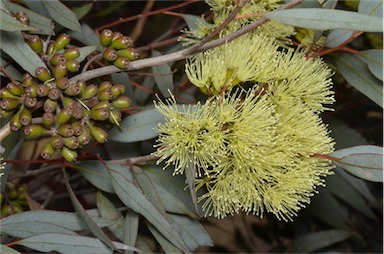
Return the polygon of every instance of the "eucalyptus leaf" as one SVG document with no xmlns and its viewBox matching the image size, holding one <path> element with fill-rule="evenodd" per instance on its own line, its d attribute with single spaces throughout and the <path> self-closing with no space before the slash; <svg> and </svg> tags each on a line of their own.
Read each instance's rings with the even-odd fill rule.
<svg viewBox="0 0 384 254">
<path fill-rule="evenodd" d="M 165 253 L 184 253 L 181 251 L 167 239 L 151 224 L 147 222 L 147 226 L 151 233 L 155 238 L 159 244 L 160 244 L 163 249 Z"/>
<path fill-rule="evenodd" d="M 107 170 L 105 166 L 102 162 L 98 161 L 87 161 L 85 162 L 81 162 L 75 165 L 74 167 L 92 184 L 99 189 L 109 193 L 114 193 L 114 191 L 110 177 L 110 175 Z"/>
<path fill-rule="evenodd" d="M 0 57 L 0 66 L 5 69 L 6 72 L 14 79 L 18 81 L 21 81 L 22 79 L 22 75 L 13 65 L 9 64 L 9 61 L 6 61 L 4 58 Z M 1 77 L 6 75 L 2 72 L 0 72 Z"/>
<path fill-rule="evenodd" d="M 18 31 L 33 31 L 33 30 L 37 31 L 38 29 L 32 27 L 24 24 L 19 21 L 13 17 L 8 14 L 6 10 L 2 9 L 1 10 L 0 10 L 2 13 L 0 16 L 0 30 L 5 31 L 13 32 Z"/>
<path fill-rule="evenodd" d="M 154 77 L 150 76 L 146 76 L 142 84 L 142 88 L 136 88 L 134 91 L 134 96 L 136 99 L 138 103 L 143 104 L 148 98 L 151 94 L 151 90 L 152 92 L 155 85 L 155 82 Z"/>
<path fill-rule="evenodd" d="M 342 44 L 349 39 L 350 39 L 353 33 L 354 32 L 350 30 L 336 29 L 330 32 L 326 38 L 325 45 L 325 46 L 329 48 L 333 48 L 337 47 Z"/>
<path fill-rule="evenodd" d="M 362 51 L 359 53 L 363 56 L 364 60 L 367 64 L 369 69 L 374 76 L 382 81 L 383 81 L 383 50 L 375 49 L 371 49 L 373 50 L 368 50 Z"/>
<path fill-rule="evenodd" d="M 37 29 L 34 33 L 47 35 L 51 33 L 51 28 L 52 20 L 46 17 L 20 5 L 13 3 L 9 1 L 4 1 L 4 4 L 7 6 L 8 10 L 9 10 L 15 13 L 18 11 L 23 11 L 28 16 L 29 20 L 29 25 L 34 28 Z M 1 18 L 3 16 L 1 15 L 0 15 Z"/>
<path fill-rule="evenodd" d="M 39 56 L 32 50 L 24 40 L 21 32 L 11 32 L 1 31 L 1 42 L 0 46 L 2 50 L 6 53 L 21 66 L 24 70 L 28 72 L 33 76 L 35 76 L 35 69 L 41 66 L 46 67 L 46 66 Z"/>
<path fill-rule="evenodd" d="M 93 7 L 93 3 L 91 2 L 78 7 L 73 7 L 72 10 L 75 14 L 78 20 L 79 20 L 85 16 L 85 15 L 89 13 L 89 12 L 92 8 Z"/>
<path fill-rule="evenodd" d="M 86 59 L 87 56 L 93 52 L 97 50 L 98 46 L 99 45 L 90 45 L 92 46 L 79 47 L 80 52 L 80 56 L 75 60 L 79 62 L 79 63 Z"/>
<path fill-rule="evenodd" d="M 182 239 L 172 226 L 168 220 L 154 205 L 134 183 L 133 177 L 131 172 L 125 167 L 115 164 L 109 163 L 110 171 L 109 171 L 112 177 L 112 183 L 116 193 L 123 203 L 136 212 L 141 214 L 152 224 L 169 240 L 176 246 L 182 250 L 188 253 L 188 249 Z"/>
<path fill-rule="evenodd" d="M 263 16 L 276 21 L 293 26 L 317 30 L 324 30 L 343 29 L 359 31 L 376 32 L 383 32 L 382 20 L 380 17 L 372 16 L 349 11 L 330 9 L 306 8 L 293 8 L 295 9 L 277 10 L 263 14 Z"/>
<path fill-rule="evenodd" d="M 0 185 L 1 193 L 5 193 L 5 191 L 10 172 L 13 165 L 13 163 L 7 163 L 1 171 L 2 175 L 0 178 Z M 22 139 L 20 140 L 19 140 L 17 144 L 10 149 L 12 149 L 10 152 L 8 151 L 5 152 L 9 153 L 8 156 L 4 156 L 4 159 L 12 160 L 17 158 L 18 152 L 24 140 Z M 13 138 L 16 136 L 11 134 L 8 138 Z M 4 140 L 2 144 L 6 143 L 4 142 Z M 1 222 L 0 220 L 0 224 L 1 226 Z"/>
<path fill-rule="evenodd" d="M 12 248 L 2 244 L 0 244 L 0 253 L 5 254 L 19 254 L 21 253 Z"/>
<path fill-rule="evenodd" d="M 75 39 L 89 46 L 90 45 L 98 45 L 98 46 L 97 50 L 101 52 L 103 49 L 99 41 L 99 38 L 92 28 L 90 28 L 87 24 L 82 22 L 81 25 L 81 30 L 79 31 L 69 31 L 68 34 L 70 37 Z"/>
<path fill-rule="evenodd" d="M 169 64 L 164 64 L 162 65 L 157 65 L 152 67 L 152 73 L 153 71 L 155 81 L 157 86 L 164 97 L 169 97 L 169 91 L 173 91 L 173 74 L 171 68 L 167 65 Z M 155 50 L 152 50 L 152 57 L 156 57 L 161 56 L 161 53 Z"/>
<path fill-rule="evenodd" d="M 382 82 L 373 75 L 369 69 L 366 63 L 360 59 L 357 55 L 353 54 L 345 54 L 335 57 L 337 66 L 345 79 L 353 86 L 369 98 L 382 107 L 383 105 L 383 91 Z"/>
<path fill-rule="evenodd" d="M 323 230 L 325 231 L 316 232 L 307 234 L 297 239 L 293 243 L 293 247 L 292 252 L 297 253 L 308 253 L 316 251 L 320 249 L 331 245 L 345 240 L 349 238 L 353 234 L 349 231 L 339 230 Z"/>
<path fill-rule="evenodd" d="M 383 1 L 381 0 L 370 0 L 366 1 L 362 0 L 360 2 L 359 0 L 358 12 L 364 14 L 376 16 L 381 17 L 383 17 Z"/>
<path fill-rule="evenodd" d="M 81 26 L 77 18 L 75 13 L 74 13 L 66 6 L 58 0 L 42 0 L 43 5 L 45 9 L 49 14 L 51 18 L 61 25 L 71 30 L 77 31 L 81 31 Z"/>
<path fill-rule="evenodd" d="M 192 199 L 195 208 L 195 212 L 199 215 L 199 211 L 198 207 L 196 190 L 195 185 L 196 170 L 192 161 L 191 161 L 185 171 L 186 181 L 188 185 Z"/>
<path fill-rule="evenodd" d="M 187 25 L 189 29 L 189 30 L 193 30 L 198 28 L 198 23 L 201 19 L 204 23 L 206 21 L 200 16 L 188 14 L 181 14 L 179 15 L 183 18 Z"/>
<path fill-rule="evenodd" d="M 137 236 L 138 238 L 139 222 L 139 214 L 131 210 L 128 210 L 125 216 L 124 223 L 124 243 L 131 246 L 136 246 Z"/>
</svg>

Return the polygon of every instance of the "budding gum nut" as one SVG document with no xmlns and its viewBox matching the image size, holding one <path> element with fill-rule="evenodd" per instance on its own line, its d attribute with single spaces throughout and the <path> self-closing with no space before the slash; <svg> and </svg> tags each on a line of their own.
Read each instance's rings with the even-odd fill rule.
<svg viewBox="0 0 384 254">
<path fill-rule="evenodd" d="M 132 46 L 133 45 L 132 40 L 130 37 L 126 36 L 121 36 L 112 41 L 109 46 L 114 49 L 120 50 L 121 49 L 125 49 Z"/>
<path fill-rule="evenodd" d="M 67 60 L 65 56 L 62 54 L 57 53 L 53 55 L 50 59 L 51 64 L 54 65 L 58 65 L 60 63 L 66 63 L 66 59 Z"/>
<path fill-rule="evenodd" d="M 98 89 L 96 85 L 95 84 L 91 84 L 87 86 L 86 87 L 83 92 L 81 96 L 81 99 L 86 100 L 90 99 L 95 96 L 97 95 Z"/>
<path fill-rule="evenodd" d="M 80 144 L 77 138 L 73 136 L 72 137 L 64 138 L 63 137 L 64 145 L 67 147 L 73 150 L 78 148 Z"/>
<path fill-rule="evenodd" d="M 60 90 L 64 90 L 68 89 L 68 88 L 70 85 L 69 79 L 65 77 L 61 77 L 61 78 L 55 80 L 57 80 L 56 83 L 56 87 L 60 89 Z"/>
<path fill-rule="evenodd" d="M 103 47 L 104 47 L 108 46 L 111 42 L 113 38 L 113 33 L 112 31 L 108 29 L 104 29 L 100 34 L 99 40 Z"/>
<path fill-rule="evenodd" d="M 44 82 L 48 80 L 52 79 L 52 77 L 48 70 L 48 69 L 44 68 L 46 67 L 41 66 L 37 68 L 36 67 L 35 73 L 37 78 L 42 81 Z"/>
<path fill-rule="evenodd" d="M 44 97 L 48 95 L 49 91 L 49 87 L 43 84 L 40 84 L 36 86 L 36 95 L 39 97 Z"/>
<path fill-rule="evenodd" d="M 40 37 L 36 35 L 32 35 L 28 37 L 27 38 L 27 42 L 30 47 L 38 54 L 41 54 L 43 51 L 43 45 L 42 41 Z"/>
<path fill-rule="evenodd" d="M 97 108 L 99 109 L 92 110 L 89 115 L 91 119 L 92 119 L 96 120 L 101 121 L 105 120 L 109 118 L 109 110 L 105 108 Z"/>
<path fill-rule="evenodd" d="M 58 149 L 62 148 L 64 144 L 63 138 L 62 137 L 58 135 L 53 135 L 55 136 L 52 136 L 50 143 L 53 148 Z"/>
<path fill-rule="evenodd" d="M 53 68 L 53 73 L 55 77 L 55 79 L 59 79 L 65 77 L 67 75 L 68 71 L 67 67 L 67 63 L 60 63 Z"/>
<path fill-rule="evenodd" d="M 112 106 L 113 106 L 119 109 L 125 109 L 130 107 L 131 101 L 129 98 L 130 97 L 125 96 L 121 96 L 119 97 L 115 100 L 111 102 Z"/>
<path fill-rule="evenodd" d="M 10 99 L 3 99 L 0 103 L 0 107 L 5 110 L 12 110 L 16 108 L 20 104 L 20 100 L 17 98 L 18 99 L 14 99 L 8 98 Z"/>
<path fill-rule="evenodd" d="M 108 133 L 104 130 L 96 126 L 92 126 L 92 125 L 88 123 L 88 127 L 91 135 L 93 139 L 97 141 L 99 143 L 105 143 L 107 141 L 108 137 Z"/>
<path fill-rule="evenodd" d="M 15 115 L 13 115 L 9 123 L 10 125 L 10 129 L 13 131 L 18 131 L 22 126 L 19 120 L 20 115 L 21 111 L 20 109 Z"/>
<path fill-rule="evenodd" d="M 32 114 L 31 114 L 30 110 L 23 107 L 22 106 L 21 112 L 19 118 L 20 123 L 25 126 L 31 123 L 32 118 Z"/>
<path fill-rule="evenodd" d="M 23 102 L 22 102 L 24 106 L 28 108 L 32 108 L 36 106 L 37 102 L 37 98 L 33 98 L 28 96 L 24 96 L 23 98 Z"/>
<path fill-rule="evenodd" d="M 43 106 L 45 112 L 55 112 L 58 105 L 57 101 L 54 101 L 50 99 L 46 99 Z"/>
<path fill-rule="evenodd" d="M 22 78 L 22 82 L 25 86 L 29 86 L 33 84 L 33 77 L 28 73 L 24 73 L 26 74 L 23 74 Z"/>
<path fill-rule="evenodd" d="M 68 148 L 65 146 L 63 146 L 61 152 L 62 155 L 66 161 L 71 162 L 75 161 L 78 156 L 77 152 Z"/>
<path fill-rule="evenodd" d="M 103 58 L 107 60 L 108 61 L 112 61 L 117 60 L 115 59 L 119 56 L 118 55 L 115 49 L 110 48 L 106 48 L 105 50 L 104 48 L 103 54 Z"/>
<path fill-rule="evenodd" d="M 67 124 L 64 124 L 60 125 L 58 129 L 57 130 L 60 136 L 61 135 L 63 137 L 70 137 L 74 135 L 74 131 L 73 127 L 69 124 L 65 123 Z"/>
<path fill-rule="evenodd" d="M 27 125 L 24 129 L 24 133 L 27 137 L 28 138 L 36 138 L 40 137 L 45 134 L 47 133 L 47 131 L 43 126 L 36 124 L 29 124 L 31 125 Z"/>
<path fill-rule="evenodd" d="M 60 110 L 60 111 L 57 115 L 56 119 L 56 123 L 59 125 L 61 125 L 68 122 L 71 119 L 72 115 L 72 110 L 66 107 Z"/>
<path fill-rule="evenodd" d="M 113 63 L 115 66 L 121 69 L 127 69 L 129 67 L 130 63 L 129 59 L 128 59 L 124 57 L 119 56 Z"/>
<path fill-rule="evenodd" d="M 78 61 L 74 60 L 67 60 L 66 65 L 67 70 L 70 72 L 76 72 L 80 69 L 80 65 Z"/>
<path fill-rule="evenodd" d="M 72 60 L 76 59 L 80 56 L 80 52 L 79 48 L 75 47 L 67 49 L 66 49 L 63 54 L 67 60 Z"/>
<path fill-rule="evenodd" d="M 58 52 L 59 51 L 69 44 L 70 40 L 69 36 L 67 34 L 63 33 L 64 34 L 60 34 L 56 39 L 54 43 L 54 52 Z"/>
<path fill-rule="evenodd" d="M 132 61 L 138 59 L 139 55 L 136 49 L 132 48 L 125 48 L 127 49 L 122 49 L 117 51 L 117 53 L 118 55 L 126 58 Z"/>
<path fill-rule="evenodd" d="M 24 94 L 24 90 L 22 86 L 20 85 L 15 84 L 11 82 L 9 83 L 8 83 L 6 87 L 7 91 L 8 91 L 12 94 L 16 96 L 22 96 L 20 95 Z"/>
<path fill-rule="evenodd" d="M 51 159 L 54 153 L 54 149 L 50 143 L 48 143 L 44 145 L 42 149 L 40 154 L 43 159 Z"/>
<path fill-rule="evenodd" d="M 49 128 L 53 127 L 53 126 L 55 122 L 55 116 L 50 112 L 45 112 L 42 116 L 42 124 L 45 128 Z"/>
<path fill-rule="evenodd" d="M 14 95 L 7 90 L 6 88 L 2 88 L 0 91 L 0 98 L 3 99 L 16 99 L 20 97 Z"/>
</svg>

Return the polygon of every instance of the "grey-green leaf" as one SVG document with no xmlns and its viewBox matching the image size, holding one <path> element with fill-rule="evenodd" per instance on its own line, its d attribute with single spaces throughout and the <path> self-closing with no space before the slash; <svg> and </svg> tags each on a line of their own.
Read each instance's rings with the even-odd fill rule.
<svg viewBox="0 0 384 254">
<path fill-rule="evenodd" d="M 88 161 L 86 162 L 82 162 L 78 164 L 75 165 L 76 169 L 79 170 L 82 175 L 92 184 L 99 189 L 109 193 L 114 193 L 114 191 L 110 177 L 110 175 L 107 170 L 104 164 L 99 161 Z"/>
<path fill-rule="evenodd" d="M 5 69 L 6 72 L 14 79 L 18 81 L 21 81 L 22 79 L 22 75 L 14 66 L 9 64 L 10 63 L 1 57 L 0 58 L 0 66 Z M 0 72 L 1 77 L 6 75 L 2 72 Z"/>
<path fill-rule="evenodd" d="M 79 50 L 80 50 L 80 54 L 79 58 L 75 59 L 79 62 L 81 62 L 86 59 L 87 56 L 96 50 L 97 50 L 98 46 L 99 45 L 92 45 L 90 46 L 80 47 Z"/>
<path fill-rule="evenodd" d="M 86 45 L 98 45 L 98 48 L 96 48 L 100 51 L 102 51 L 102 47 L 99 41 L 99 38 L 95 32 L 85 23 L 81 23 L 81 30 L 79 31 L 69 31 L 68 34 L 70 37 L 75 39 L 85 44 Z"/>
<path fill-rule="evenodd" d="M 20 252 L 16 251 L 17 250 L 13 249 L 12 248 L 2 244 L 0 244 L 0 253 L 7 254 L 20 254 Z"/>
<path fill-rule="evenodd" d="M 1 42 L 0 46 L 2 50 L 6 53 L 21 66 L 24 70 L 28 72 L 33 76 L 35 76 L 35 69 L 41 66 L 47 67 L 46 66 L 39 56 L 32 50 L 24 40 L 21 32 L 11 32 L 1 31 Z"/>
<path fill-rule="evenodd" d="M 138 234 L 139 224 L 139 214 L 131 210 L 128 210 L 125 217 L 124 224 L 124 243 L 131 246 L 135 246 L 136 244 Z"/>
<path fill-rule="evenodd" d="M 367 1 L 361 0 L 363 1 L 359 1 L 358 12 L 364 14 L 376 16 L 381 17 L 383 17 L 383 1 L 381 0 L 365 0 Z"/>
<path fill-rule="evenodd" d="M 353 31 L 350 30 L 336 29 L 332 31 L 328 34 L 328 35 L 325 42 L 325 46 L 329 48 L 334 48 L 340 45 L 352 37 Z"/>
<path fill-rule="evenodd" d="M 47 35 L 51 33 L 51 26 L 52 20 L 29 9 L 17 4 L 13 3 L 9 1 L 4 1 L 4 4 L 7 6 L 8 10 L 9 10 L 15 13 L 18 11 L 21 11 L 25 12 L 29 19 L 29 25 L 34 28 L 37 29 L 34 33 Z"/>
<path fill-rule="evenodd" d="M 382 81 L 383 81 L 383 50 L 377 49 L 371 49 L 373 50 L 368 50 L 362 51 L 359 53 L 363 56 L 364 60 L 367 64 L 369 69 L 374 76 Z"/>
<path fill-rule="evenodd" d="M 46 10 L 49 14 L 51 18 L 61 25 L 71 30 L 77 31 L 81 31 L 81 26 L 77 18 L 75 13 L 73 12 L 66 6 L 58 0 L 42 0 L 43 5 Z"/>
<path fill-rule="evenodd" d="M 337 66 L 345 79 L 353 86 L 377 104 L 383 107 L 383 91 L 382 82 L 373 75 L 369 69 L 366 63 L 360 59 L 357 55 L 353 54 L 344 54 L 336 57 L 335 58 Z"/>
<path fill-rule="evenodd" d="M 308 253 L 316 251 L 320 249 L 345 240 L 353 234 L 351 232 L 342 230 L 325 230 L 320 232 L 310 233 L 297 239 L 293 243 L 293 248 L 292 253 Z"/>
<path fill-rule="evenodd" d="M 89 3 L 87 3 L 81 6 L 72 8 L 72 10 L 76 15 L 77 19 L 79 20 L 85 16 L 85 15 L 89 13 L 89 12 L 92 8 L 93 7 L 93 3 L 91 2 Z"/>
<path fill-rule="evenodd" d="M 152 224 L 169 240 L 176 246 L 182 250 L 188 253 L 188 249 L 182 239 L 172 226 L 166 217 L 162 215 L 161 211 L 158 211 L 156 207 L 133 182 L 133 177 L 128 169 L 119 165 L 115 164 L 109 163 L 110 170 L 109 171 L 112 177 L 112 183 L 116 193 L 123 203 L 136 212 L 141 214 Z"/>
<path fill-rule="evenodd" d="M 341 10 L 329 9 L 307 8 L 293 8 L 295 9 L 278 10 L 263 14 L 267 18 L 275 20 L 282 23 L 298 27 L 317 30 L 323 30 L 342 29 L 372 32 L 383 32 L 382 20 L 380 17 L 372 16 L 354 12 Z"/>
<path fill-rule="evenodd" d="M 20 22 L 16 19 L 8 14 L 4 9 L 1 9 L 2 14 L 0 16 L 0 30 L 5 31 L 13 32 L 16 31 L 31 31 L 35 30 L 36 31 L 37 29 L 30 26 L 24 24 Z"/>
<path fill-rule="evenodd" d="M 178 253 L 182 253 L 180 250 L 167 239 L 151 224 L 149 223 L 147 223 L 148 228 L 153 235 L 157 241 L 161 246 L 165 252 L 166 253 L 173 253 L 177 254 Z"/>
<path fill-rule="evenodd" d="M 173 91 L 173 74 L 171 68 L 167 65 L 169 64 L 165 64 L 161 65 L 153 66 L 152 69 L 154 76 L 155 81 L 157 86 L 164 97 L 168 97 L 170 96 L 169 91 Z M 153 49 L 152 53 L 152 57 L 156 57 L 161 56 L 161 53 Z"/>
</svg>

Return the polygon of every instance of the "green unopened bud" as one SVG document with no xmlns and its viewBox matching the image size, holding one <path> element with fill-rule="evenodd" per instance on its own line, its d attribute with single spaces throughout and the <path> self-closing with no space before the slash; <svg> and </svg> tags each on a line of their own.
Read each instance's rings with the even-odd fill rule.
<svg viewBox="0 0 384 254">
<path fill-rule="evenodd" d="M 100 38 L 99 39 L 102 46 L 104 47 L 108 46 L 111 42 L 113 37 L 113 33 L 112 31 L 108 29 L 104 29 L 100 34 Z"/>
<path fill-rule="evenodd" d="M 70 82 L 68 78 L 66 77 L 62 77 L 58 79 L 56 79 L 56 87 L 60 89 L 61 90 L 65 90 L 69 88 L 70 84 Z"/>
<path fill-rule="evenodd" d="M 108 109 L 110 106 L 110 105 L 109 101 L 101 101 L 99 102 L 91 108 L 93 109 L 91 110 L 95 110 L 100 108 L 104 108 Z"/>
<path fill-rule="evenodd" d="M 89 115 L 90 118 L 99 121 L 103 121 L 109 118 L 109 110 L 106 108 L 97 108 L 99 109 L 92 110 Z"/>
<path fill-rule="evenodd" d="M 41 66 L 37 68 L 36 67 L 35 73 L 37 78 L 42 81 L 44 82 L 51 79 L 52 77 L 50 73 L 47 68 L 46 68 L 42 66 Z"/>
<path fill-rule="evenodd" d="M 73 127 L 69 124 L 65 123 L 67 124 L 63 124 L 58 127 L 57 132 L 63 137 L 70 137 L 74 135 L 74 131 Z"/>
<path fill-rule="evenodd" d="M 50 55 L 54 53 L 54 44 L 52 41 L 50 44 L 49 42 L 46 53 L 48 55 Z"/>
<path fill-rule="evenodd" d="M 113 32 L 112 39 L 112 41 L 117 39 L 123 36 L 123 34 L 119 32 L 115 31 L 117 32 Z"/>
<path fill-rule="evenodd" d="M 115 66 L 121 69 L 127 69 L 129 67 L 130 63 L 129 59 L 128 59 L 124 57 L 119 56 L 113 63 Z"/>
<path fill-rule="evenodd" d="M 87 86 L 86 87 L 83 92 L 81 96 L 81 99 L 86 100 L 90 99 L 97 95 L 98 89 L 96 85 L 95 84 L 91 84 Z"/>
<path fill-rule="evenodd" d="M 56 79 L 58 79 L 62 78 L 66 76 L 68 72 L 67 65 L 67 63 L 59 63 L 58 65 L 54 66 L 53 71 L 53 73 Z"/>
<path fill-rule="evenodd" d="M 48 100 L 45 100 L 43 107 L 45 112 L 55 112 L 58 105 L 57 101 L 54 101 L 50 99 L 46 99 Z"/>
<path fill-rule="evenodd" d="M 4 99 L 0 101 L 0 107 L 5 110 L 12 110 L 16 108 L 20 104 L 20 100 L 18 99 L 14 99 L 8 98 L 10 99 Z"/>
<path fill-rule="evenodd" d="M 36 106 L 37 102 L 37 98 L 30 97 L 28 96 L 24 96 L 23 98 L 23 102 L 22 102 L 24 106 L 28 108 L 32 108 Z"/>
<path fill-rule="evenodd" d="M 31 111 L 28 109 L 23 107 L 21 110 L 21 112 L 19 118 L 20 123 L 25 126 L 31 123 L 32 117 Z"/>
<path fill-rule="evenodd" d="M 121 95 L 125 93 L 126 88 L 125 85 L 121 84 L 116 84 L 111 87 L 112 93 L 114 98 L 116 98 Z"/>
<path fill-rule="evenodd" d="M 65 138 L 63 139 L 64 141 L 64 145 L 69 148 L 74 150 L 78 148 L 80 144 L 77 138 L 77 137 L 72 136 L 74 137 Z"/>
<path fill-rule="evenodd" d="M 20 95 L 24 94 L 24 88 L 20 85 L 19 85 L 11 82 L 7 84 L 6 89 L 12 94 L 16 96 L 22 96 Z"/>
<path fill-rule="evenodd" d="M 102 92 L 100 91 L 104 90 L 108 88 L 111 88 L 112 87 L 112 83 L 109 81 L 103 81 L 99 84 L 98 88 L 98 92 Z"/>
<path fill-rule="evenodd" d="M 80 136 L 83 132 L 83 128 L 82 124 L 78 121 L 74 121 L 71 125 L 73 127 L 74 131 L 74 135 L 76 136 Z"/>
<path fill-rule="evenodd" d="M 93 139 L 95 140 L 99 143 L 105 143 L 107 141 L 108 137 L 108 133 L 104 130 L 96 126 L 90 124 L 86 125 L 88 126 L 90 133 Z"/>
<path fill-rule="evenodd" d="M 74 60 L 67 60 L 66 65 L 68 71 L 71 72 L 76 72 L 80 69 L 80 65 L 78 61 Z"/>
<path fill-rule="evenodd" d="M 0 90 L 0 98 L 3 99 L 18 99 L 19 97 L 14 95 L 11 93 L 5 88 L 4 88 Z"/>
<path fill-rule="evenodd" d="M 81 88 L 80 84 L 76 83 L 71 83 L 67 89 L 63 91 L 66 94 L 70 96 L 76 96 L 80 94 L 81 92 Z"/>
<path fill-rule="evenodd" d="M 33 84 L 34 85 L 31 85 L 25 88 L 25 94 L 30 97 L 37 97 L 37 93 L 36 92 L 37 85 Z"/>
<path fill-rule="evenodd" d="M 122 115 L 120 111 L 118 110 L 114 110 L 110 111 L 109 121 L 115 125 L 119 126 L 121 122 L 122 118 Z"/>
<path fill-rule="evenodd" d="M 78 47 L 74 47 L 72 48 L 66 49 L 63 54 L 67 60 L 72 60 L 77 59 L 80 55 L 80 51 Z"/>
<path fill-rule="evenodd" d="M 17 20 L 21 22 L 21 23 L 25 25 L 29 25 L 29 18 L 26 14 L 26 13 L 22 11 L 18 11 L 15 16 Z"/>
<path fill-rule="evenodd" d="M 55 136 L 52 136 L 50 143 L 53 148 L 55 149 L 59 149 L 63 147 L 64 143 L 64 141 L 62 137 L 58 135 L 53 135 Z"/>
<path fill-rule="evenodd" d="M 63 146 L 61 152 L 62 155 L 66 161 L 71 162 L 75 161 L 78 156 L 78 153 L 76 151 L 72 150 L 71 149 L 66 147 L 67 146 Z"/>
<path fill-rule="evenodd" d="M 63 97 L 62 100 L 62 102 L 63 106 L 68 108 L 72 110 L 76 108 L 78 106 L 78 102 L 71 98 L 67 97 Z"/>
<path fill-rule="evenodd" d="M 42 158 L 47 160 L 51 159 L 55 151 L 56 150 L 52 147 L 51 143 L 48 143 L 44 145 L 41 151 L 41 153 L 40 153 Z"/>
<path fill-rule="evenodd" d="M 57 88 L 52 88 L 49 90 L 48 97 L 49 99 L 55 101 L 59 99 L 61 94 L 61 91 Z"/>
<path fill-rule="evenodd" d="M 72 110 L 67 107 L 62 108 L 56 117 L 56 123 L 59 125 L 61 125 L 68 122 L 71 119 L 72 115 Z"/>
<path fill-rule="evenodd" d="M 60 63 L 66 63 L 66 59 L 67 60 L 65 56 L 62 54 L 57 53 L 53 55 L 50 59 L 50 61 L 52 65 L 56 65 Z"/>
<path fill-rule="evenodd" d="M 36 93 L 38 97 L 44 97 L 48 95 L 49 91 L 50 90 L 48 86 L 44 84 L 40 84 L 36 86 Z"/>
<path fill-rule="evenodd" d="M 82 94 L 83 93 L 86 87 L 87 86 L 85 81 L 83 80 L 77 80 L 76 83 L 80 86 L 80 90 Z"/>
<path fill-rule="evenodd" d="M 65 48 L 69 43 L 70 42 L 70 38 L 67 34 L 63 33 L 64 34 L 60 34 L 56 39 L 54 43 L 54 47 L 53 51 L 56 52 L 60 51 L 60 50 Z"/>
<path fill-rule="evenodd" d="M 29 124 L 31 125 L 27 125 L 24 129 L 24 134 L 25 134 L 27 138 L 38 138 L 42 136 L 43 135 L 47 134 L 47 130 L 42 126 L 37 124 Z"/>
<path fill-rule="evenodd" d="M 77 107 L 75 108 L 72 110 L 72 114 L 73 118 L 77 119 L 78 120 L 84 117 L 83 109 L 79 107 Z"/>
<path fill-rule="evenodd" d="M 23 74 L 22 78 L 22 82 L 25 86 L 29 86 L 34 84 L 33 79 L 33 77 L 28 73 L 24 73 L 26 74 Z"/>
<path fill-rule="evenodd" d="M 110 103 L 113 105 L 113 106 L 119 109 L 125 109 L 129 108 L 131 104 L 131 99 L 130 101 L 129 97 L 125 96 L 120 96 L 120 97 Z"/>
<path fill-rule="evenodd" d="M 42 116 L 42 125 L 45 126 L 43 127 L 48 129 L 52 127 L 55 123 L 55 116 L 50 112 L 45 112 Z"/>
<path fill-rule="evenodd" d="M 109 46 L 114 49 L 119 49 L 117 50 L 124 49 L 125 49 L 133 46 L 133 42 L 131 38 L 127 36 L 121 36 L 111 42 Z"/>
<path fill-rule="evenodd" d="M 10 125 L 10 129 L 13 131 L 18 131 L 22 126 L 19 119 L 21 111 L 20 109 L 16 114 L 13 115 L 9 123 Z"/>
<path fill-rule="evenodd" d="M 0 108 L 0 119 L 3 118 L 5 118 L 11 115 L 14 111 L 15 110 L 4 110 Z"/>
<path fill-rule="evenodd" d="M 117 53 L 118 55 L 126 58 L 132 61 L 137 59 L 139 58 L 139 54 L 137 50 L 133 48 L 125 48 L 127 49 L 122 49 L 117 51 Z"/>
<path fill-rule="evenodd" d="M 118 55 L 115 49 L 110 48 L 106 48 L 105 50 L 104 48 L 103 54 L 103 58 L 107 60 L 107 61 L 111 61 L 111 62 L 117 59 Z"/>
<path fill-rule="evenodd" d="M 91 137 L 89 129 L 87 126 L 85 126 L 83 127 L 83 131 L 78 137 L 79 143 L 84 146 L 90 143 L 91 139 Z"/>
<path fill-rule="evenodd" d="M 102 101 L 104 101 L 109 100 L 113 98 L 113 94 L 111 89 L 110 88 L 102 90 L 98 94 L 98 99 Z"/>
</svg>

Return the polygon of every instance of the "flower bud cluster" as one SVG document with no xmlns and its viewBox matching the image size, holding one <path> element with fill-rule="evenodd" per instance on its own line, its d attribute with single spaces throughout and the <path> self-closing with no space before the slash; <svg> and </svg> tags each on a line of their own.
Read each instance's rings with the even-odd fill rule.
<svg viewBox="0 0 384 254">
<path fill-rule="evenodd" d="M 11 131 L 18 131 L 22 129 L 27 138 L 38 138 L 44 136 L 51 136 L 50 141 L 44 145 L 41 151 L 41 156 L 45 159 L 52 159 L 55 155 L 58 150 L 67 162 L 73 162 L 78 156 L 78 150 L 93 141 L 100 143 L 106 142 L 109 134 L 99 125 L 119 125 L 122 119 L 122 109 L 130 108 L 130 99 L 125 95 L 125 86 L 121 84 L 114 84 L 106 80 L 98 84 L 92 83 L 88 84 L 83 80 L 72 81 L 69 77 L 70 73 L 76 73 L 81 65 L 75 60 L 81 55 L 78 47 L 68 47 L 70 40 L 69 36 L 61 33 L 54 41 L 49 43 L 44 50 L 42 39 L 36 35 L 25 35 L 26 40 L 33 50 L 41 56 L 47 67 L 43 66 L 39 67 L 35 70 L 35 78 L 28 73 L 24 73 L 21 83 L 11 82 L 0 90 L 0 118 L 11 117 L 9 122 Z"/>
<path fill-rule="evenodd" d="M 131 38 L 127 36 L 125 36 L 119 32 L 113 32 L 108 29 L 106 29 L 101 32 L 100 37 L 100 42 L 104 48 L 103 53 L 103 58 L 107 60 L 108 62 L 112 62 L 115 66 L 122 69 L 126 69 L 129 65 L 130 61 L 135 60 L 139 57 L 138 53 L 133 47 L 133 42 Z"/>
<path fill-rule="evenodd" d="M 28 209 L 28 204 L 26 194 L 26 186 L 21 186 L 23 185 L 17 186 L 11 183 L 7 183 L 6 190 L 5 192 L 1 192 L 0 195 L 1 217 L 2 218 L 15 213 L 21 212 L 27 209 Z"/>
</svg>

